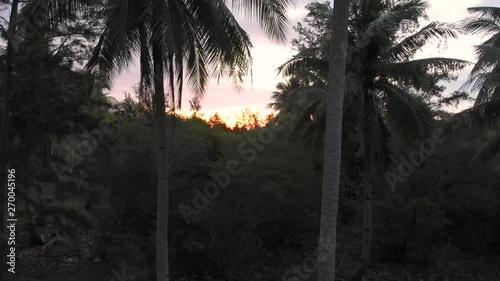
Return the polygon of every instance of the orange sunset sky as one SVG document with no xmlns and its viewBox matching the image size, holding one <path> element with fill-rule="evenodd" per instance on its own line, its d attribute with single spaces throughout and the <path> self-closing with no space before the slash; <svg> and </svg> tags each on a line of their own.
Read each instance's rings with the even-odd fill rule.
<svg viewBox="0 0 500 281">
<path fill-rule="evenodd" d="M 297 35 L 291 27 L 303 19 L 308 12 L 304 7 L 307 3 L 314 2 L 309 0 L 296 0 L 295 8 L 289 10 L 290 27 L 288 31 L 287 44 L 280 45 L 269 40 L 259 28 L 258 24 L 249 20 L 243 14 L 236 14 L 242 27 L 248 32 L 254 46 L 252 50 L 253 62 L 253 84 L 248 76 L 239 93 L 229 81 L 222 79 L 218 85 L 214 78 L 209 83 L 206 93 L 201 103 L 205 117 L 210 117 L 217 111 L 224 120 L 230 124 L 234 123 L 234 116 L 246 108 L 259 112 L 262 117 L 271 112 L 265 107 L 270 101 L 271 94 L 275 89 L 276 84 L 286 79 L 276 73 L 276 68 L 294 55 L 290 42 Z M 429 21 L 456 22 L 468 16 L 467 7 L 493 5 L 496 0 L 429 0 L 430 6 L 428 11 Z M 461 35 L 458 40 L 449 40 L 446 50 L 438 50 L 437 45 L 430 44 L 418 57 L 435 57 L 435 56 L 456 58 L 474 61 L 473 45 L 480 43 L 482 39 L 478 37 Z M 111 95 L 119 100 L 124 99 L 124 92 L 133 93 L 132 86 L 138 83 L 139 75 L 139 70 L 136 64 L 116 78 L 111 91 Z M 448 93 L 458 89 L 466 80 L 470 67 L 462 72 L 458 80 L 448 85 Z M 186 86 L 183 97 L 183 109 L 189 109 L 189 101 L 192 97 L 192 94 Z M 454 111 L 464 109 L 469 106 L 464 104 L 456 108 L 449 108 Z"/>
</svg>

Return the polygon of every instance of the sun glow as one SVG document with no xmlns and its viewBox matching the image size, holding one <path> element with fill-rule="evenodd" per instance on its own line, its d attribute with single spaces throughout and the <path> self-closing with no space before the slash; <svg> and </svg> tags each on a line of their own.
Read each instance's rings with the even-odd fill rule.
<svg viewBox="0 0 500 281">
<path fill-rule="evenodd" d="M 276 114 L 273 110 L 265 108 L 253 109 L 242 107 L 233 107 L 228 109 L 216 110 L 201 110 L 196 112 L 196 116 L 208 122 L 210 118 L 217 114 L 220 118 L 229 128 L 233 128 L 238 126 L 251 125 L 257 122 L 261 126 L 265 125 L 267 120 L 271 114 Z M 187 118 L 194 116 L 195 112 L 191 110 L 185 110 L 183 109 L 175 112 L 181 116 Z"/>
</svg>

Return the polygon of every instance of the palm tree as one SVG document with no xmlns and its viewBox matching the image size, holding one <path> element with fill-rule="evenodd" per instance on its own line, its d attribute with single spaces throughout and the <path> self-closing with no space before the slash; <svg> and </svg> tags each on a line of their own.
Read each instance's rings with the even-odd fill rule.
<svg viewBox="0 0 500 281">
<path fill-rule="evenodd" d="M 89 62 L 89 69 L 98 65 L 104 75 L 110 75 L 119 70 L 115 65 L 130 59 L 130 47 L 123 45 L 126 49 L 116 50 L 116 41 L 135 44 L 141 55 L 141 89 L 148 89 L 153 83 L 154 93 L 153 99 L 157 148 L 158 191 L 157 200 L 157 253 L 156 268 L 158 281 L 169 281 L 168 254 L 168 161 L 166 119 L 165 114 L 164 77 L 167 72 L 174 111 L 177 103 L 180 108 L 185 64 L 188 72 L 188 80 L 194 91 L 199 94 L 203 94 L 209 75 L 209 66 L 218 77 L 227 74 L 233 77 L 237 83 L 241 81 L 249 66 L 251 44 L 247 35 L 237 22 L 223 1 L 210 2 L 204 1 L 192 1 L 188 3 L 181 1 L 158 1 L 146 6 L 143 2 L 133 1 L 136 6 L 132 8 L 136 16 L 129 17 L 131 6 L 124 6 L 122 1 L 110 1 L 107 28 L 98 45 L 94 59 Z M 263 19 L 268 25 L 269 34 L 280 37 L 282 30 L 278 22 L 278 31 L 275 30 L 275 21 Z M 133 28 L 123 30 L 123 22 Z M 273 8 L 284 9 L 283 2 Z M 273 16 L 273 10 L 267 10 L 268 16 Z M 175 84 L 177 84 L 177 97 L 175 97 Z"/>
<path fill-rule="evenodd" d="M 89 72 L 105 82 L 111 81 L 116 74 L 128 67 L 133 60 L 134 55 L 139 55 L 141 72 L 140 93 L 146 93 L 153 89 L 153 108 L 155 119 L 158 181 L 157 208 L 157 257 L 156 268 L 158 281 L 169 281 L 167 232 L 168 228 L 168 162 L 165 89 L 164 80 L 167 76 L 174 113 L 176 106 L 180 107 L 182 99 L 182 89 L 186 74 L 189 84 L 196 94 L 203 95 L 208 79 L 212 74 L 218 78 L 227 74 L 238 84 L 247 73 L 251 60 L 250 51 L 251 45 L 249 37 L 239 25 L 226 4 L 230 3 L 235 10 L 246 9 L 249 15 L 258 20 L 261 26 L 271 38 L 281 42 L 285 41 L 285 31 L 288 24 L 286 11 L 293 0 L 268 0 L 264 1 L 218 0 L 211 1 L 195 0 L 154 0 L 150 1 L 130 0 L 107 0 L 105 6 L 105 14 L 104 31 L 87 66 Z M 56 15 L 84 7 L 92 0 L 77 0 L 60 2 L 56 0 L 46 1 L 37 0 L 30 4 L 33 10 L 40 9 L 42 4 L 53 8 L 49 15 Z"/>
<path fill-rule="evenodd" d="M 500 7 L 476 7 L 467 9 L 472 16 L 464 22 L 463 28 L 466 33 L 476 35 L 487 36 L 490 38 L 474 47 L 478 59 L 470 74 L 469 79 L 466 85 L 472 85 L 472 89 L 479 91 L 475 104 L 478 105 L 494 99 L 500 99 Z"/>
<path fill-rule="evenodd" d="M 378 182 L 388 163 L 388 131 L 396 132 L 404 139 L 411 141 L 425 137 L 433 125 L 432 112 L 417 94 L 422 93 L 435 92 L 435 83 L 442 79 L 452 79 L 457 72 L 469 63 L 458 59 L 440 58 L 412 59 L 415 55 L 427 42 L 437 39 L 457 38 L 457 33 L 452 25 L 437 22 L 433 22 L 410 34 L 403 26 L 417 28 L 419 19 L 426 14 L 427 2 L 418 0 L 391 1 L 373 0 L 355 1 L 351 7 L 351 15 L 349 25 L 349 45 L 346 84 L 346 99 L 344 107 L 348 110 L 354 105 L 349 102 L 361 102 L 362 121 L 360 125 L 364 141 L 365 171 L 363 189 L 364 217 L 361 261 L 352 279 L 360 280 L 366 267 L 370 263 L 371 241 L 371 205 L 372 183 Z M 286 75 L 292 75 L 304 68 L 311 69 L 324 79 L 328 74 L 329 62 L 320 58 L 304 56 L 300 54 L 278 68 Z M 306 133 L 311 133 L 311 125 L 322 125 L 323 114 L 328 95 L 309 95 L 316 98 L 305 103 L 306 108 L 299 112 L 307 116 L 296 118 L 307 122 L 297 122 L 295 126 L 302 126 L 301 130 Z M 302 89 L 302 93 L 307 93 L 308 89 Z M 319 128 L 313 132 L 323 132 Z"/>
<path fill-rule="evenodd" d="M 266 107 L 274 110 L 279 113 L 272 118 L 273 122 L 279 123 L 280 125 L 293 127 L 293 124 L 297 122 L 294 118 L 298 116 L 295 112 L 300 110 L 304 107 L 298 106 L 300 104 L 299 100 L 305 100 L 303 95 L 299 95 L 297 90 L 306 87 L 303 82 L 302 84 L 300 79 L 294 77 L 289 79 L 286 83 L 281 82 L 276 85 L 276 91 L 273 92 L 271 98 L 273 101 L 266 106 Z M 291 105 L 295 108 L 290 108 Z M 289 102 L 292 100 L 296 102 Z"/>
<path fill-rule="evenodd" d="M 266 107 L 274 110 L 279 111 L 280 111 L 284 108 L 287 97 L 291 91 L 292 91 L 300 87 L 300 81 L 296 78 L 291 78 L 285 83 L 281 82 L 276 85 L 276 91 L 273 92 L 271 98 L 276 102 L 269 103 Z"/>
<path fill-rule="evenodd" d="M 330 66 L 328 80 L 328 88 L 326 92 L 326 112 L 324 152 L 323 179 L 319 249 L 330 249 L 325 253 L 320 253 L 318 259 L 318 281 L 335 280 L 335 262 L 336 236 L 339 194 L 340 173 L 343 105 L 345 86 L 346 63 L 348 42 L 348 24 L 350 1 L 342 0 L 334 0 L 334 7 L 332 37 L 332 44 L 330 58 Z"/>
</svg>

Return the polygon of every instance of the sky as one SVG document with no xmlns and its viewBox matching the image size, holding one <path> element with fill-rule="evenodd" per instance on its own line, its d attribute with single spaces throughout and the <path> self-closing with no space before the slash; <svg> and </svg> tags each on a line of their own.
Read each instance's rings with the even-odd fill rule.
<svg viewBox="0 0 500 281">
<path fill-rule="evenodd" d="M 206 116 L 210 116 L 217 112 L 225 119 L 230 118 L 247 107 L 264 115 L 270 112 L 266 107 L 277 83 L 285 81 L 283 77 L 276 72 L 277 67 L 292 57 L 295 53 L 292 49 L 291 40 L 297 36 L 292 27 L 307 15 L 306 4 L 314 1 L 308 0 L 296 0 L 295 8 L 290 9 L 288 13 L 290 22 L 290 27 L 288 31 L 287 43 L 281 45 L 273 42 L 261 31 L 257 23 L 247 20 L 244 15 L 236 14 L 237 19 L 250 36 L 253 46 L 252 52 L 253 60 L 252 68 L 253 72 L 252 80 L 248 75 L 241 90 L 237 91 L 234 85 L 223 79 L 218 83 L 212 78 L 201 102 L 202 110 Z M 498 6 L 497 0 L 429 0 L 430 7 L 427 12 L 430 21 L 457 22 L 468 16 L 467 8 L 477 6 Z M 467 60 L 473 62 L 475 61 L 473 46 L 482 42 L 482 38 L 475 36 L 467 36 L 461 35 L 458 40 L 449 40 L 445 49 L 441 48 L 431 44 L 420 53 L 416 58 L 433 57 L 447 57 Z M 133 93 L 132 86 L 138 83 L 139 77 L 139 69 L 137 64 L 125 71 L 115 79 L 111 92 L 112 96 L 120 100 L 124 97 L 124 92 Z M 450 84 L 447 91 L 452 92 L 459 89 L 467 78 L 470 68 L 463 71 L 458 80 Z M 189 109 L 189 101 L 193 96 L 187 87 L 183 96 L 183 109 Z M 450 108 L 450 110 L 459 110 L 464 109 L 470 105 L 465 103 L 457 108 Z"/>
</svg>

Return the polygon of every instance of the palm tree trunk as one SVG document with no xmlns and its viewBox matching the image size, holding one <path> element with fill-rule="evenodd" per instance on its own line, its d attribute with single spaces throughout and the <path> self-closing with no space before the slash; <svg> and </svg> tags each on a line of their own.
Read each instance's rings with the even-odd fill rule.
<svg viewBox="0 0 500 281">
<path fill-rule="evenodd" d="M 327 96 L 326 124 L 324 148 L 323 184 L 322 193 L 321 218 L 319 247 L 318 268 L 318 281 L 335 281 L 335 264 L 336 234 L 338 209 L 341 156 L 342 123 L 343 111 L 343 105 L 345 86 L 348 28 L 348 21 L 350 0 L 334 0 L 334 11 L 332 41 L 330 60 Z"/>
<path fill-rule="evenodd" d="M 164 91 L 164 73 L 162 51 L 158 44 L 153 44 L 154 83 L 154 101 L 157 159 L 157 171 L 158 175 L 157 194 L 157 220 L 156 224 L 157 229 L 156 246 L 156 281 L 169 281 L 168 251 L 168 219 L 169 207 L 168 172 L 168 158 L 167 141 L 166 118 L 166 111 Z"/>
<path fill-rule="evenodd" d="M 367 94 L 363 100 L 364 107 L 363 112 L 363 131 L 364 147 L 365 169 L 363 184 L 363 223 L 362 246 L 360 261 L 350 281 L 360 281 L 370 263 L 371 258 L 372 236 L 372 189 L 373 171 L 375 170 L 374 161 L 374 155 L 371 142 L 374 140 L 374 128 L 377 116 L 372 91 L 367 89 Z"/>
<path fill-rule="evenodd" d="M 1 201 L 0 220 L 0 231 L 2 235 L 0 235 L 0 256 L 5 258 L 4 251 L 4 247 L 6 244 L 4 238 L 5 224 L 4 226 L 5 210 L 5 195 L 6 191 L 7 169 L 8 140 L 9 124 L 9 107 L 8 103 L 11 92 L 12 78 L 14 58 L 14 42 L 16 34 L 16 29 L 18 22 L 18 8 L 19 0 L 13 0 L 12 3 L 7 38 L 6 69 L 6 76 L 2 96 L 1 118 L 0 141 L 0 157 L 1 193 L 0 197 Z M 3 266 L 1 266 L 0 281 L 4 280 L 3 275 L 4 273 Z"/>
</svg>

